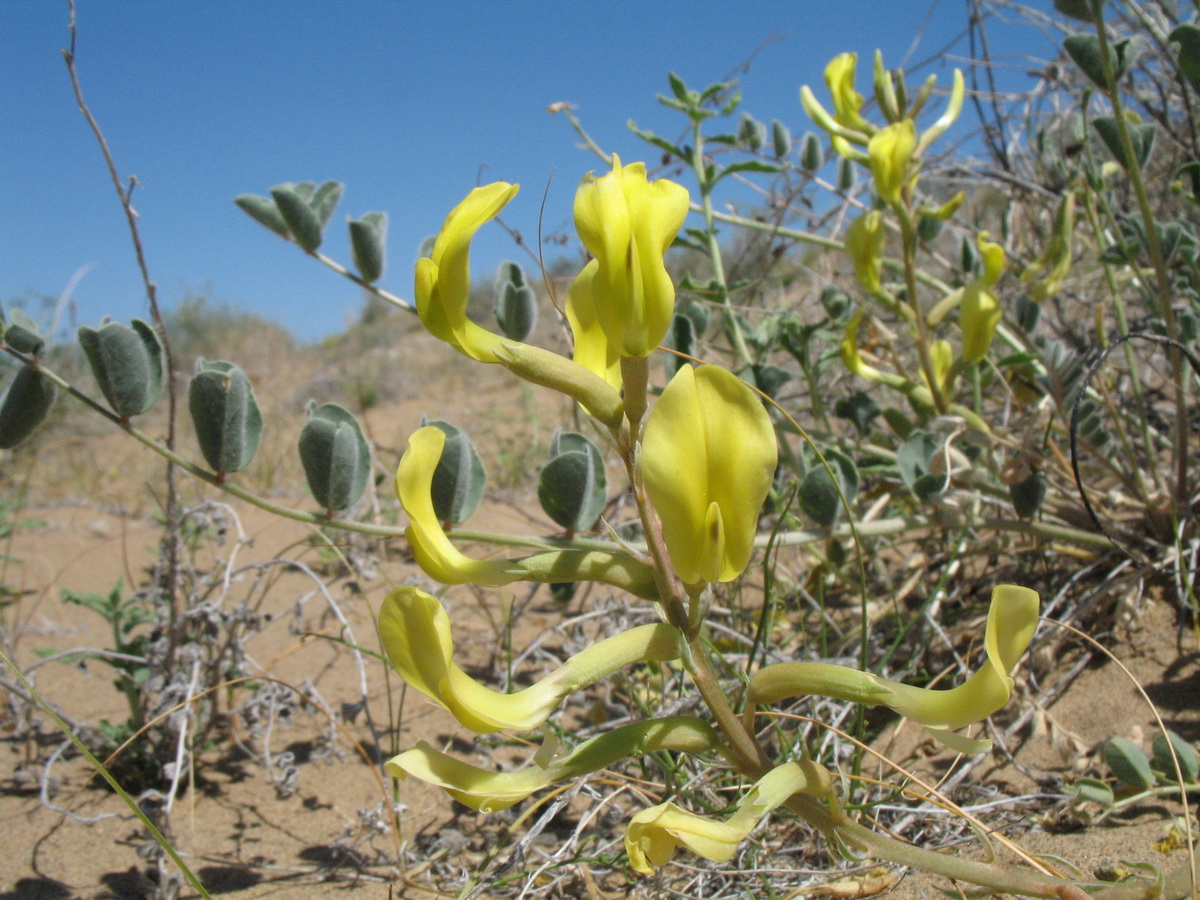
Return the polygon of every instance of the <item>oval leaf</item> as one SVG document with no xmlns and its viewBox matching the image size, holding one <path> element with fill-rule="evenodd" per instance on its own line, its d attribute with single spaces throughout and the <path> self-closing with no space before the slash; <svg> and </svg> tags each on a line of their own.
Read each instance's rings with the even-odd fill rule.
<svg viewBox="0 0 1200 900">
<path fill-rule="evenodd" d="M 311 492 L 319 504 L 328 511 L 340 511 L 353 506 L 365 490 L 370 471 L 370 450 L 357 419 L 350 412 L 335 404 L 324 404 L 313 411 L 299 438 L 299 451 Z"/>
<path fill-rule="evenodd" d="M 21 366 L 0 405 L 0 449 L 11 449 L 27 438 L 46 418 L 56 396 L 56 386 L 38 370 L 30 366 Z"/>
<path fill-rule="evenodd" d="M 83 326 L 78 331 L 78 338 L 99 387 L 115 413 L 125 419 L 144 413 L 152 407 L 161 392 L 164 374 L 163 347 L 157 333 L 145 321 L 134 319 L 131 325 L 115 322 L 106 322 L 97 330 Z"/>
<path fill-rule="evenodd" d="M 442 455 L 434 473 L 431 492 L 435 513 L 441 522 L 453 525 L 461 524 L 474 512 L 482 498 L 487 479 L 482 461 L 466 433 L 450 423 L 435 420 L 428 423 L 440 429 L 447 435 Z"/>
<path fill-rule="evenodd" d="M 1154 786 L 1156 779 L 1151 769 L 1149 760 L 1144 752 L 1133 742 L 1123 737 L 1113 737 L 1104 746 L 1104 758 L 1114 776 L 1123 783 L 1139 790 L 1144 790 Z"/>
<path fill-rule="evenodd" d="M 189 387 L 189 408 L 202 453 L 211 468 L 219 474 L 238 472 L 250 463 L 257 449 L 262 434 L 262 418 L 248 378 L 238 366 L 227 361 L 201 362 L 200 371 L 194 376 Z"/>
</svg>

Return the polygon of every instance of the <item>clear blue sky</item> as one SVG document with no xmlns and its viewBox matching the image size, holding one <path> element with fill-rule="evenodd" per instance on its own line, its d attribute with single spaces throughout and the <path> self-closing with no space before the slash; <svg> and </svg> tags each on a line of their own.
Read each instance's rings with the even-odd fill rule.
<svg viewBox="0 0 1200 900">
<path fill-rule="evenodd" d="M 287 181 L 335 179 L 347 185 L 322 251 L 349 263 L 344 217 L 381 209 L 390 215 L 388 270 L 381 284 L 408 299 L 417 246 L 477 181 L 508 180 L 523 184 L 505 219 L 533 239 L 543 188 L 554 173 L 543 224 L 546 231 L 569 227 L 572 195 L 580 177 L 600 162 L 583 150 L 565 119 L 545 112 L 551 102 L 570 101 L 600 145 L 630 161 L 655 155 L 625 128 L 626 119 L 674 138 L 681 117 L 654 102 L 674 70 L 696 88 L 722 78 L 773 36 L 740 79 L 745 109 L 765 121 L 779 117 L 799 137 L 809 126 L 797 99 L 799 84 L 821 85 L 823 65 L 839 51 L 859 51 L 861 89 L 868 91 L 870 53 L 882 46 L 888 65 L 920 61 L 946 48 L 967 26 L 964 0 L 766 0 L 666 2 L 468 2 L 387 2 L 383 0 L 78 0 L 77 64 L 86 98 L 103 128 L 121 173 L 139 178 L 135 198 L 149 265 L 167 307 L 191 289 L 284 323 L 303 340 L 340 331 L 362 306 L 359 290 L 261 227 L 233 205 L 232 197 Z M 66 0 L 0 0 L 0 188 L 4 225 L 0 246 L 0 301 L 7 303 L 29 292 L 58 295 L 81 267 L 90 267 L 73 293 L 77 323 L 146 315 L 146 306 L 122 214 L 96 146 L 76 108 L 60 51 L 68 42 Z M 1035 31 L 995 27 L 993 52 L 1018 68 L 1053 55 L 1055 47 Z M 477 277 L 517 252 L 495 227 L 481 232 L 473 258 Z M 967 56 L 962 39 L 950 51 Z"/>
</svg>

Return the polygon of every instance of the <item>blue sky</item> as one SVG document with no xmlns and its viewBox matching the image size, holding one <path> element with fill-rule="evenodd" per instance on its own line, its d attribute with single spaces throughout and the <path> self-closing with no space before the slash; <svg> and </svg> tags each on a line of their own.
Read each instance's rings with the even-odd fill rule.
<svg viewBox="0 0 1200 900">
<path fill-rule="evenodd" d="M 86 99 L 103 128 L 121 174 L 139 179 L 134 197 L 149 265 L 167 307 L 192 290 L 280 321 L 306 341 L 340 331 L 362 308 L 360 291 L 255 223 L 231 203 L 237 193 L 264 193 L 278 182 L 331 179 L 345 182 L 347 190 L 321 250 L 349 263 L 344 217 L 378 209 L 390 214 L 388 270 L 380 284 L 408 299 L 416 248 L 475 183 L 495 180 L 520 181 L 523 190 L 505 213 L 506 221 L 533 239 L 543 190 L 552 175 L 543 230 L 567 228 L 577 180 L 600 162 L 579 145 L 565 118 L 545 112 L 556 101 L 569 101 L 599 144 L 631 162 L 654 154 L 626 129 L 626 119 L 674 138 L 683 122 L 655 101 L 673 70 L 695 88 L 721 79 L 772 36 L 740 78 L 744 109 L 765 121 L 779 117 L 799 137 L 809 126 L 797 99 L 800 84 L 820 85 L 824 64 L 840 50 L 858 50 L 864 93 L 873 49 L 882 46 L 888 65 L 922 60 L 946 48 L 967 26 L 964 0 L 767 0 L 667 2 L 412 2 L 309 0 L 78 0 L 77 64 Z M 96 146 L 75 104 L 60 51 L 68 43 L 66 0 L 0 0 L 0 123 L 0 194 L 5 222 L 0 245 L 0 301 L 7 303 L 30 292 L 57 295 L 86 266 L 72 296 L 77 324 L 146 315 L 146 303 L 120 208 Z M 1055 51 L 1039 33 L 995 26 L 993 53 L 1020 68 Z M 477 277 L 519 254 L 505 234 L 493 226 L 480 234 L 472 257 Z M 965 39 L 950 50 L 966 57 Z"/>
</svg>

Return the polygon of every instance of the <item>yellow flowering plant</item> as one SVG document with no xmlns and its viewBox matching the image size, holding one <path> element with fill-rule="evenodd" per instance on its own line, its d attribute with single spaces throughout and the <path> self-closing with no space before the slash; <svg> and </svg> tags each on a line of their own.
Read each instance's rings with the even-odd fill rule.
<svg viewBox="0 0 1200 900">
<path fill-rule="evenodd" d="M 1036 592 L 1016 586 L 997 587 L 986 631 L 987 660 L 973 678 L 949 692 L 912 687 L 852 668 L 814 662 L 762 666 L 749 680 L 742 704 L 715 667 L 707 617 L 716 591 L 753 570 L 765 501 L 772 490 L 781 446 L 776 420 L 759 394 L 723 365 L 682 363 L 655 399 L 646 357 L 665 339 L 676 297 L 663 260 L 687 210 L 687 191 L 677 183 L 649 180 L 643 163 L 624 164 L 614 156 L 610 173 L 585 176 L 576 195 L 575 218 L 583 244 L 594 254 L 569 289 L 565 318 L 573 331 L 574 358 L 554 361 L 466 320 L 467 252 L 473 231 L 516 193 L 511 185 L 479 187 L 448 217 L 429 257 L 418 262 L 417 306 L 429 332 L 478 362 L 503 364 L 519 377 L 557 390 L 578 401 L 624 467 L 642 536 L 596 547 L 547 546 L 530 555 L 477 558 L 457 548 L 434 509 L 432 482 L 447 441 L 442 430 L 428 425 L 413 433 L 397 470 L 396 491 L 409 520 L 405 533 L 416 563 L 435 583 L 501 589 L 520 581 L 547 583 L 588 581 L 650 601 L 645 622 L 597 641 L 525 689 L 503 694 L 469 676 L 458 666 L 449 616 L 438 598 L 412 585 L 395 589 L 383 603 L 378 630 L 389 661 L 406 683 L 476 733 L 541 730 L 546 739 L 528 766 L 505 772 L 482 768 L 422 742 L 386 763 L 396 778 L 426 781 L 481 812 L 500 811 L 553 786 L 647 754 L 700 754 L 740 779 L 745 788 L 724 819 L 699 814 L 669 799 L 632 815 L 625 842 L 631 868 L 645 875 L 666 864 L 678 847 L 719 863 L 731 859 L 759 822 L 781 807 L 808 820 L 838 845 L 853 846 L 890 858 L 911 857 L 911 851 L 856 826 L 843 808 L 835 775 L 814 759 L 772 759 L 757 720 L 763 707 L 798 696 L 826 696 L 890 707 L 962 752 L 982 752 L 987 743 L 955 733 L 999 710 L 1012 692 L 1013 672 L 1032 637 L 1038 609 Z M 705 712 L 699 715 L 649 716 L 563 749 L 547 729 L 571 695 L 630 668 L 648 664 L 679 668 L 693 684 Z M 907 163 L 916 138 L 903 124 L 898 130 L 877 129 L 867 143 L 896 198 L 908 194 L 912 180 Z M 845 62 L 833 75 L 840 128 L 862 127 L 858 100 L 847 90 Z M 881 236 L 877 224 L 863 236 L 856 263 L 863 278 L 877 278 Z M 901 386 L 897 376 L 867 367 L 858 356 L 853 323 L 842 351 L 847 365 L 861 376 Z M 935 381 L 903 388 L 928 404 L 948 377 L 949 347 L 938 344 Z"/>
</svg>

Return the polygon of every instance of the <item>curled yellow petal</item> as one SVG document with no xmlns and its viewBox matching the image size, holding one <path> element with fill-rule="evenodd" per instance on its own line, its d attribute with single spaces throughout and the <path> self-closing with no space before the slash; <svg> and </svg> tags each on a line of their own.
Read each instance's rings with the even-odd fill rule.
<svg viewBox="0 0 1200 900">
<path fill-rule="evenodd" d="M 820 796 L 828 793 L 833 785 L 828 771 L 812 761 L 788 762 L 765 774 L 742 798 L 734 814 L 727 821 L 717 821 L 686 811 L 671 801 L 636 813 L 627 828 L 625 843 L 631 868 L 642 874 L 653 874 L 653 869 L 668 862 L 678 846 L 712 861 L 725 862 L 732 858 L 739 845 L 762 819 L 797 793 Z"/>
<path fill-rule="evenodd" d="M 453 660 L 453 638 L 449 617 L 438 599 L 412 586 L 403 586 L 390 593 L 381 607 L 379 618 L 380 639 L 390 662 L 406 683 L 452 713 L 462 726 L 481 734 L 507 729 L 528 730 L 540 726 L 566 696 L 638 661 L 676 659 L 680 653 L 679 630 L 663 623 L 641 626 L 600 641 L 567 660 L 561 667 L 526 689 L 510 694 L 499 693 L 470 678 Z"/>
<path fill-rule="evenodd" d="M 601 177 L 586 175 L 577 190 L 573 216 L 581 239 L 598 264 L 591 278 L 591 291 L 596 317 L 608 340 L 623 356 L 644 357 L 658 347 L 668 330 L 673 313 L 675 294 L 673 282 L 664 265 L 664 256 L 687 216 L 689 200 L 687 188 L 664 179 L 652 183 L 648 181 L 644 162 L 624 166 L 614 154 L 612 172 Z"/>
<path fill-rule="evenodd" d="M 519 186 L 499 182 L 474 189 L 446 218 L 429 257 L 417 261 L 414 288 L 417 310 L 422 322 L 430 333 L 471 357 L 482 362 L 496 362 L 495 349 L 501 339 L 469 320 L 466 311 L 470 285 L 469 254 L 470 242 L 478 229 L 497 215 L 518 191 Z"/>
<path fill-rule="evenodd" d="M 731 372 L 711 364 L 694 369 L 685 364 L 675 375 L 649 414 L 642 442 L 641 466 L 648 495 L 662 522 L 664 538 L 672 564 L 684 583 L 731 581 L 749 564 L 760 511 L 772 481 L 777 460 L 775 434 L 769 417 L 757 395 Z"/>
<path fill-rule="evenodd" d="M 433 477 L 445 445 L 445 433 L 435 426 L 426 426 L 413 433 L 398 468 L 396 482 L 396 494 L 411 521 L 404 534 L 419 565 L 431 578 L 448 585 L 470 583 L 494 587 L 509 584 L 521 577 L 520 569 L 506 560 L 477 560 L 465 555 L 452 544 L 437 517 L 432 500 L 431 488 Z"/>
<path fill-rule="evenodd" d="M 911 119 L 905 119 L 882 129 L 872 136 L 868 144 L 870 166 L 878 194 L 888 204 L 900 204 L 903 191 L 910 181 L 910 163 L 913 158 L 916 144 L 915 126 Z"/>
<path fill-rule="evenodd" d="M 859 114 L 865 99 L 855 89 L 857 54 L 848 52 L 834 57 L 827 66 L 824 72 L 824 78 L 833 100 L 835 121 L 845 128 L 869 135 L 876 129 Z"/>
<path fill-rule="evenodd" d="M 506 809 L 545 787 L 603 769 L 624 758 L 665 750 L 699 753 L 719 749 L 721 741 L 710 725 L 694 717 L 676 716 L 643 721 L 620 727 L 582 743 L 568 753 L 543 766 L 535 764 L 510 772 L 495 772 L 463 762 L 435 749 L 424 741 L 385 763 L 385 769 L 396 778 L 414 777 L 442 788 L 466 805 L 485 814 Z"/>
<path fill-rule="evenodd" d="M 627 553 L 577 550 L 546 551 L 514 559 L 479 560 L 468 556 L 457 549 L 444 531 L 433 506 L 432 483 L 445 443 L 445 434 L 436 426 L 426 426 L 413 434 L 397 471 L 396 493 L 410 520 L 405 534 L 417 563 L 428 576 L 447 585 L 468 583 L 496 587 L 522 581 L 552 584 L 579 581 L 594 581 L 610 585 L 646 599 L 658 599 L 652 571 Z M 569 361 L 556 356 L 562 363 L 570 365 Z"/>
<path fill-rule="evenodd" d="M 945 111 L 920 137 L 916 150 L 917 155 L 920 155 L 954 123 L 961 113 L 965 94 L 965 87 L 964 80 L 961 70 L 956 68 L 954 72 L 953 83 L 950 96 Z"/>
<path fill-rule="evenodd" d="M 1037 304 L 1057 293 L 1072 264 L 1071 242 L 1073 234 L 1075 197 L 1073 191 L 1068 191 L 1060 202 L 1056 212 L 1053 232 L 1050 236 L 1043 253 L 1029 265 L 1019 278 L 1022 284 L 1030 284 L 1030 299 Z"/>
<path fill-rule="evenodd" d="M 970 741 L 950 733 L 992 715 L 1007 703 L 1013 687 L 1011 674 L 1032 639 L 1038 621 L 1039 595 L 1026 587 L 1004 584 L 993 589 L 985 632 L 986 661 L 965 683 L 948 690 L 919 688 L 846 667 L 823 663 L 784 663 L 762 668 L 752 677 L 747 694 L 747 720 L 752 719 L 755 706 L 798 696 L 821 695 L 873 706 L 882 704 L 925 726 L 932 736 L 963 752 L 979 752 L 988 747 L 987 741 Z"/>
</svg>

